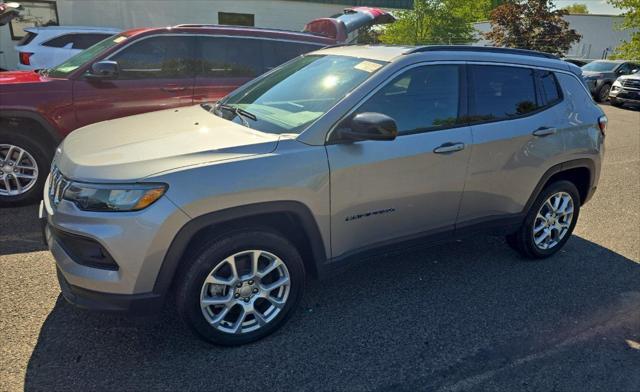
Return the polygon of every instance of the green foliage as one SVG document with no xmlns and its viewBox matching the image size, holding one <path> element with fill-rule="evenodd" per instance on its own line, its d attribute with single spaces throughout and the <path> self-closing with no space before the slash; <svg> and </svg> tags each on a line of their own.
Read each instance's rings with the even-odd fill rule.
<svg viewBox="0 0 640 392">
<path fill-rule="evenodd" d="M 512 0 L 503 4 L 492 11 L 490 16 L 491 30 L 483 35 L 496 46 L 529 49 L 555 54 L 562 55 L 570 48 L 572 44 L 579 41 L 581 37 L 574 29 L 570 29 L 567 21 L 562 18 L 569 13 L 565 10 L 554 9 L 553 0 Z"/>
<path fill-rule="evenodd" d="M 413 10 L 401 11 L 396 15 L 398 19 L 395 23 L 388 25 L 379 37 L 380 41 L 386 44 L 413 45 L 438 44 L 458 44 L 474 42 L 474 29 L 472 23 L 487 17 L 491 8 L 491 0 L 479 0 L 475 1 L 463 0 L 415 0 Z"/>
<path fill-rule="evenodd" d="M 617 47 L 612 58 L 617 58 L 631 60 L 640 60 L 640 0 L 608 0 L 609 3 L 617 8 L 624 10 L 623 14 L 624 18 L 623 23 L 618 27 L 622 30 L 631 30 L 631 40 L 623 42 L 622 44 Z"/>
<path fill-rule="evenodd" d="M 562 8 L 567 11 L 568 11 L 569 14 L 588 14 L 589 12 L 588 8 L 586 4 L 576 3 L 575 3 Z"/>
</svg>

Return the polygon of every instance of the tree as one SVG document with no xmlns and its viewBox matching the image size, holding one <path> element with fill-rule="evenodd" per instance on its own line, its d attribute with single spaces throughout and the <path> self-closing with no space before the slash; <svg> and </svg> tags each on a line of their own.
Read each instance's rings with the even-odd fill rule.
<svg viewBox="0 0 640 392">
<path fill-rule="evenodd" d="M 588 8 L 586 4 L 575 3 L 562 8 L 567 11 L 568 11 L 569 14 L 589 14 L 589 12 Z"/>
<path fill-rule="evenodd" d="M 613 58 L 621 58 L 631 60 L 640 60 L 640 0 L 608 0 L 608 2 L 617 8 L 624 10 L 624 20 L 619 28 L 622 30 L 630 30 L 631 34 L 631 41 L 625 41 L 615 49 Z"/>
<path fill-rule="evenodd" d="M 527 49 L 562 55 L 570 48 L 572 44 L 579 41 L 581 37 L 575 30 L 569 28 L 569 23 L 562 18 L 569 13 L 565 10 L 554 8 L 553 0 L 515 0 L 505 3 L 494 9 L 490 16 L 491 30 L 483 36 L 497 46 Z"/>
<path fill-rule="evenodd" d="M 466 0 L 415 0 L 413 10 L 401 11 L 396 15 L 397 19 L 395 23 L 385 26 L 384 32 L 379 36 L 380 41 L 386 44 L 416 45 L 435 44 L 459 44 L 472 42 L 475 40 L 473 22 L 486 18 L 491 8 L 491 0 L 470 1 Z"/>
</svg>

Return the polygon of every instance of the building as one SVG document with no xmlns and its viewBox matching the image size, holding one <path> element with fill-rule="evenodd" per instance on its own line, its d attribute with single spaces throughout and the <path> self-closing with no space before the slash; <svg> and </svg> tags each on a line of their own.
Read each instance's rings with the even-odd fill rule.
<svg viewBox="0 0 640 392">
<path fill-rule="evenodd" d="M 574 29 L 583 36 L 580 41 L 572 46 L 565 57 L 581 59 L 600 59 L 605 58 L 622 42 L 631 39 L 631 30 L 618 30 L 617 26 L 621 24 L 623 20 L 623 16 L 588 14 L 571 14 L 564 17 L 569 23 L 570 28 Z M 489 22 L 475 23 L 475 28 L 480 32 L 487 32 L 491 29 Z M 481 39 L 475 45 L 490 45 L 489 41 Z"/>
<path fill-rule="evenodd" d="M 25 9 L 22 20 L 15 20 L 5 26 L 0 27 L 0 68 L 14 69 L 18 59 L 14 47 L 23 34 L 22 29 L 29 26 L 48 24 L 114 27 L 125 29 L 137 27 L 149 27 L 168 26 L 185 23 L 230 24 L 293 30 L 301 30 L 307 22 L 313 19 L 330 16 L 341 13 L 344 8 L 356 6 L 367 6 L 394 9 L 412 8 L 414 0 L 178 0 L 49 0 L 25 1 L 19 0 Z"/>
</svg>

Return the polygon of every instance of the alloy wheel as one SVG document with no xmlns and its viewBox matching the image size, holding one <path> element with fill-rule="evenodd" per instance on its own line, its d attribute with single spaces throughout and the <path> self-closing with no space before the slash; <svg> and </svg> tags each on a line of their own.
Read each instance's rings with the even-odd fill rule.
<svg viewBox="0 0 640 392">
<path fill-rule="evenodd" d="M 36 184 L 38 177 L 38 167 L 35 159 L 28 151 L 18 146 L 7 144 L 0 144 L 0 196 L 17 196 L 28 192 Z"/>
<path fill-rule="evenodd" d="M 219 331 L 230 334 L 244 334 L 258 330 L 274 320 L 284 307 L 287 301 L 290 290 L 290 277 L 288 269 L 282 260 L 272 253 L 262 250 L 248 250 L 233 254 L 217 264 L 207 276 L 201 288 L 200 303 L 202 313 L 209 324 Z"/>
<path fill-rule="evenodd" d="M 611 89 L 609 85 L 605 85 L 600 89 L 599 96 L 600 100 L 603 102 L 607 100 L 609 96 L 610 89 Z"/>
<path fill-rule="evenodd" d="M 541 206 L 535 218 L 532 232 L 534 244 L 540 249 L 547 250 L 557 246 L 560 241 L 565 237 L 571 226 L 573 218 L 574 206 L 574 202 L 572 197 L 569 193 L 563 192 L 558 192 L 551 195 Z"/>
</svg>

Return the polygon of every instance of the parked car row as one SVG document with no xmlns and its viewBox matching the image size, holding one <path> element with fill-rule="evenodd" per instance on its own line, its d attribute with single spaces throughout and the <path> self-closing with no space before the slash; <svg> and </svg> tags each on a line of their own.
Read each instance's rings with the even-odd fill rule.
<svg viewBox="0 0 640 392">
<path fill-rule="evenodd" d="M 105 39 L 56 66 L 37 71 L 0 72 L 0 189 L 0 205 L 14 205 L 39 200 L 55 148 L 65 136 L 75 129 L 93 123 L 151 111 L 216 101 L 250 80 L 301 54 L 344 41 L 357 29 L 373 23 L 390 23 L 394 18 L 384 11 L 358 6 L 338 18 L 324 18 L 309 22 L 304 32 L 212 25 L 181 25 L 165 28 L 144 28 L 129 30 Z M 76 39 L 68 34 L 53 38 Z M 25 43 L 27 47 L 38 40 L 39 32 L 34 41 Z"/>
<path fill-rule="evenodd" d="M 621 60 L 597 60 L 589 63 L 581 67 L 584 79 L 596 102 L 604 102 L 609 98 L 611 89 L 615 81 L 620 77 L 633 74 L 640 70 L 640 64 L 633 62 Z"/>
<path fill-rule="evenodd" d="M 593 195 L 598 183 L 607 120 L 583 84 L 579 68 L 543 53 L 483 47 L 417 47 L 336 46 L 300 56 L 249 82 L 216 103 L 153 112 L 89 125 L 70 134 L 56 151 L 40 212 L 48 245 L 56 260 L 60 285 L 65 298 L 78 306 L 112 311 L 157 312 L 171 292 L 180 315 L 197 336 L 215 344 L 240 345 L 265 337 L 282 326 L 300 302 L 306 277 L 330 277 L 334 270 L 377 250 L 426 244 L 480 232 L 507 235 L 507 242 L 526 258 L 542 259 L 559 252 L 572 234 L 582 205 Z"/>
</svg>

